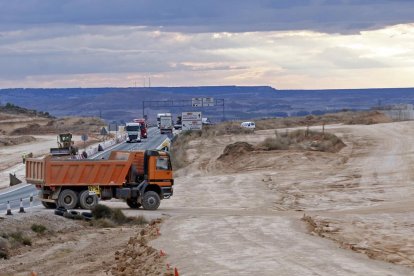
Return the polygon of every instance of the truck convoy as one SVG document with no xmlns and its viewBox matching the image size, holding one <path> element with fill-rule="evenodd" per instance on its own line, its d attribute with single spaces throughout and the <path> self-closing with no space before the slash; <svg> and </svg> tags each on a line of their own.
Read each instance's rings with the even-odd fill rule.
<svg viewBox="0 0 414 276">
<path fill-rule="evenodd" d="M 141 142 L 141 125 L 140 123 L 132 122 L 128 122 L 130 123 L 126 123 L 125 131 L 127 132 L 127 137 L 126 141 L 127 143 L 134 142 Z"/>
<path fill-rule="evenodd" d="M 137 119 L 133 119 L 134 123 L 138 123 L 140 124 L 141 134 L 141 138 L 148 138 L 148 134 L 147 132 L 148 126 L 145 119 L 141 118 Z"/>
<path fill-rule="evenodd" d="M 133 152 L 127 151 L 112 151 L 108 160 L 70 160 L 54 159 L 50 156 L 42 158 L 27 158 L 26 163 L 26 179 L 27 183 L 35 185 L 39 192 L 39 198 L 45 207 L 52 208 L 59 206 L 69 209 L 80 207 L 86 209 L 93 209 L 98 202 L 98 197 L 102 200 L 108 200 L 113 198 L 124 199 L 130 208 L 137 208 L 142 207 L 147 210 L 156 210 L 160 204 L 160 200 L 170 198 L 173 194 L 173 173 L 168 152 L 150 150 Z"/>
</svg>

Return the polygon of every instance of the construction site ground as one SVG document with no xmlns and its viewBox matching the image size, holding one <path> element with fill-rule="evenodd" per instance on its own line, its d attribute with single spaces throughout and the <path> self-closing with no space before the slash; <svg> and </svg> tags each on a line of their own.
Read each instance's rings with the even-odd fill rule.
<svg viewBox="0 0 414 276">
<path fill-rule="evenodd" d="M 347 146 L 338 153 L 293 150 L 271 151 L 236 152 L 223 159 L 217 160 L 227 145 L 241 140 L 256 146 L 267 137 L 275 136 L 274 130 L 263 130 L 250 134 L 218 136 L 191 141 L 187 153 L 190 164 L 176 172 L 173 198 L 163 201 L 158 211 L 131 210 L 121 201 L 112 201 L 105 204 L 115 208 L 121 208 L 127 216 L 145 215 L 150 218 L 163 217 L 160 236 L 150 242 L 151 247 L 167 252 L 165 261 L 178 268 L 181 275 L 414 275 L 414 238 L 412 234 L 414 224 L 413 181 L 414 171 L 410 168 L 414 157 L 414 121 L 371 125 L 344 125 L 326 126 L 327 131 L 341 137 Z M 110 230 L 92 231 L 86 228 L 66 233 L 60 232 L 62 242 L 57 241 L 46 253 L 34 246 L 33 255 L 26 251 L 0 263 L 0 269 L 16 269 L 20 266 L 30 267 L 30 262 L 39 271 L 58 268 L 61 275 L 66 274 L 65 266 L 77 268 L 73 274 L 84 275 L 105 275 L 103 270 L 94 269 L 88 270 L 88 263 L 93 267 L 105 260 L 114 261 L 116 251 L 127 247 L 129 238 L 137 235 L 138 229 L 125 230 L 117 228 Z M 74 258 L 75 262 L 57 258 L 58 253 Z M 60 244 L 72 245 L 71 249 L 62 249 Z M 108 270 L 108 274 L 121 275 L 115 270 Z M 2 227 L 10 217 L 0 221 Z M 146 275 L 159 275 L 149 271 Z"/>
<path fill-rule="evenodd" d="M 173 199 L 162 202 L 160 212 L 170 216 L 161 228 L 162 236 L 153 241 L 153 245 L 170 253 L 168 260 L 178 266 L 184 275 L 410 275 L 414 273 L 414 244 L 413 229 L 414 205 L 413 196 L 414 122 L 409 122 L 370 125 L 340 126 L 328 127 L 328 131 L 337 134 L 348 145 L 338 153 L 327 153 L 308 151 L 278 151 L 238 153 L 222 162 L 217 160 L 226 145 L 239 141 L 245 141 L 254 145 L 274 134 L 273 130 L 258 131 L 252 135 L 226 136 L 193 141 L 188 152 L 191 165 L 178 171 Z"/>
</svg>

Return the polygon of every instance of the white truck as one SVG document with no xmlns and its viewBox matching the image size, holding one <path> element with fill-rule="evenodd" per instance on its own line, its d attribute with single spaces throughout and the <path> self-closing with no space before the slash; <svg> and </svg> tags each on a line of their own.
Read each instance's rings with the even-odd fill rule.
<svg viewBox="0 0 414 276">
<path fill-rule="evenodd" d="M 170 113 L 158 113 L 157 116 L 157 126 L 160 130 L 160 125 L 162 115 L 163 116 L 168 116 L 166 117 L 171 116 L 172 118 L 172 114 Z"/>
<path fill-rule="evenodd" d="M 141 142 L 141 125 L 140 123 L 132 122 L 128 122 L 130 123 L 126 123 L 126 125 L 125 130 L 127 134 L 127 138 L 126 141 L 127 143 L 134 142 Z"/>
<path fill-rule="evenodd" d="M 166 115 L 160 116 L 160 126 L 159 124 L 160 132 L 161 134 L 170 133 L 174 132 L 173 131 L 173 122 L 171 114 L 170 115 Z"/>
</svg>

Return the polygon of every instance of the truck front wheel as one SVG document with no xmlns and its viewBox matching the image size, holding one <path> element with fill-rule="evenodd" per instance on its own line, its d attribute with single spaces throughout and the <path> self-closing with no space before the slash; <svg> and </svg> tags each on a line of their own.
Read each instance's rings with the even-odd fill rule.
<svg viewBox="0 0 414 276">
<path fill-rule="evenodd" d="M 62 191 L 61 191 L 58 198 L 58 206 L 63 207 L 67 209 L 73 209 L 77 207 L 79 198 L 78 195 L 78 193 L 70 189 L 66 189 Z"/>
<path fill-rule="evenodd" d="M 142 200 L 142 205 L 145 210 L 155 210 L 159 207 L 160 203 L 160 198 L 158 194 L 156 192 L 152 191 L 148 191 L 146 192 L 145 192 L 143 197 Z"/>
<path fill-rule="evenodd" d="M 126 202 L 129 207 L 133 209 L 137 209 L 141 207 L 141 205 L 142 204 L 138 203 L 137 198 L 130 198 L 132 199 L 127 199 Z"/>
<path fill-rule="evenodd" d="M 95 195 L 90 195 L 88 190 L 85 190 L 81 192 L 79 198 L 79 204 L 82 209 L 91 209 L 95 208 L 98 203 L 98 197 Z"/>
</svg>

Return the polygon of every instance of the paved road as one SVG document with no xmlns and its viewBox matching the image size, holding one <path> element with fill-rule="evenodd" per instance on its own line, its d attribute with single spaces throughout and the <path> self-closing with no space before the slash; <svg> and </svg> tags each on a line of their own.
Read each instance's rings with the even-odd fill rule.
<svg viewBox="0 0 414 276">
<path fill-rule="evenodd" d="M 156 149 L 159 145 L 163 143 L 163 141 L 169 136 L 165 135 L 161 135 L 159 132 L 158 128 L 153 127 L 148 129 L 148 138 L 146 139 L 142 139 L 142 142 L 138 143 L 126 143 L 126 142 L 115 146 L 108 151 L 102 152 L 104 153 L 99 153 L 96 155 L 92 156 L 93 159 L 107 159 L 109 156 L 111 151 L 114 150 L 118 150 L 131 151 L 149 149 Z"/>
<path fill-rule="evenodd" d="M 2 193 L 0 193 L 0 215 L 7 210 L 7 201 L 9 201 L 11 206 L 12 210 L 18 209 L 20 205 L 20 198 L 24 198 L 23 199 L 24 208 L 28 208 L 30 205 L 29 197 L 33 194 L 33 201 L 32 205 L 37 206 L 41 204 L 41 203 L 36 196 L 38 192 L 33 185 L 23 183 L 9 189 Z M 160 134 L 157 128 L 153 127 L 148 129 L 148 139 L 143 139 L 141 143 L 127 143 L 125 142 L 111 147 L 103 152 L 97 154 L 91 157 L 91 159 L 106 159 L 109 157 L 111 150 L 119 150 L 130 151 L 148 149 L 155 149 L 161 145 L 165 140 L 169 136 Z"/>
</svg>

